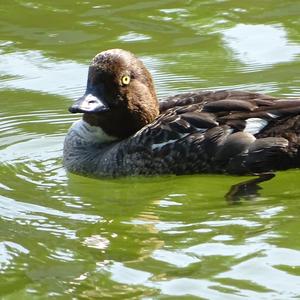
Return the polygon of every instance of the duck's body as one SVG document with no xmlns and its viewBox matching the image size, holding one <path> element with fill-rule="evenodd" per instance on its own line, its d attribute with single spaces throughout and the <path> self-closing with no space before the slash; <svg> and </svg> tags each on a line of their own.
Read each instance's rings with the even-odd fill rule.
<svg viewBox="0 0 300 300">
<path fill-rule="evenodd" d="M 84 112 L 83 119 L 73 125 L 66 137 L 64 148 L 64 164 L 69 171 L 89 176 L 114 176 L 172 174 L 215 173 L 248 174 L 300 167 L 300 99 L 276 99 L 270 96 L 255 93 L 234 91 L 196 92 L 182 94 L 168 98 L 160 103 L 157 101 L 151 76 L 142 63 L 130 53 L 123 50 L 114 49 L 99 53 L 94 59 L 90 67 L 86 94 L 70 108 L 70 112 Z"/>
</svg>

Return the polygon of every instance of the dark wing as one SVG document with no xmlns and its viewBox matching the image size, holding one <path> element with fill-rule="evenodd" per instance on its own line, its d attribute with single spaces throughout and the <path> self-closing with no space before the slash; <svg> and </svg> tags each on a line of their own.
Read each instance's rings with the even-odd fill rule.
<svg viewBox="0 0 300 300">
<path fill-rule="evenodd" d="M 197 104 L 203 105 L 206 103 L 214 102 L 222 100 L 243 100 L 247 102 L 251 101 L 255 101 L 261 103 L 261 104 L 265 103 L 267 106 L 270 101 L 277 99 L 271 96 L 252 92 L 234 91 L 220 90 L 222 91 L 198 91 L 180 94 L 169 97 L 164 100 L 160 102 L 160 109 L 161 113 L 165 112 L 168 109 L 178 106 L 184 106 L 188 105 Z"/>
<path fill-rule="evenodd" d="M 299 114 L 300 110 L 300 100 L 283 100 L 260 94 L 234 91 L 218 91 L 216 92 L 200 92 L 183 94 L 169 98 L 169 100 L 161 103 L 161 115 L 152 123 L 142 129 L 132 140 L 131 148 L 133 152 L 139 151 L 148 155 L 148 159 L 152 164 L 149 168 L 155 168 L 155 172 L 182 174 L 204 172 L 226 172 L 240 174 L 269 171 L 288 168 L 295 165 L 295 160 L 297 156 L 300 128 Z"/>
</svg>

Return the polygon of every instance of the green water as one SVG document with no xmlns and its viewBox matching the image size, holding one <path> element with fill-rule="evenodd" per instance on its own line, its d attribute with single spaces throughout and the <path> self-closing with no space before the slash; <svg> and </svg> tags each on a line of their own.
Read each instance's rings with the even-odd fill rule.
<svg viewBox="0 0 300 300">
<path fill-rule="evenodd" d="M 62 145 L 65 133 L 78 116 L 68 114 L 67 107 L 84 92 L 88 63 L 95 54 L 106 49 L 116 47 L 132 51 L 142 58 L 153 74 L 159 97 L 195 88 L 208 89 L 230 88 L 260 91 L 274 95 L 300 96 L 300 1 L 261 1 L 87 1 L 42 1 L 2 0 L 0 4 L 0 250 L 0 299 L 6 299 L 283 299 L 300 299 L 300 249 L 299 228 L 300 202 L 299 170 L 278 173 L 275 178 L 262 184 L 257 196 L 233 204 L 224 198 L 231 186 L 249 178 L 222 176 L 172 176 L 149 178 L 131 178 L 116 180 L 96 180 L 68 174 L 62 166 Z"/>
</svg>

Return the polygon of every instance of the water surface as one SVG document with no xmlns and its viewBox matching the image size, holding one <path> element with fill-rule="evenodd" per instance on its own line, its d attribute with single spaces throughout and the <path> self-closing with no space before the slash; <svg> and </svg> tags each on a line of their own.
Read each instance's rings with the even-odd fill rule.
<svg viewBox="0 0 300 300">
<path fill-rule="evenodd" d="M 96 53 L 109 48 L 122 48 L 132 51 L 141 57 L 153 75 L 159 97 L 197 88 L 202 90 L 228 88 L 260 91 L 277 96 L 300 96 L 300 45 L 299 18 L 300 4 L 296 1 L 180 1 L 90 1 L 3 1 L 0 6 L 0 211 L 0 299 L 246 299 L 294 299 L 300 297 L 300 247 L 299 236 L 300 188 L 298 182 L 300 173 L 297 169 L 278 173 L 275 178 L 262 184 L 256 196 L 234 203 L 225 198 L 231 186 L 250 178 L 223 176 L 169 176 L 149 178 L 130 178 L 115 180 L 98 180 L 67 174 L 62 165 L 62 145 L 65 134 L 69 127 L 79 116 L 68 114 L 67 107 L 84 92 L 88 63 Z"/>
</svg>

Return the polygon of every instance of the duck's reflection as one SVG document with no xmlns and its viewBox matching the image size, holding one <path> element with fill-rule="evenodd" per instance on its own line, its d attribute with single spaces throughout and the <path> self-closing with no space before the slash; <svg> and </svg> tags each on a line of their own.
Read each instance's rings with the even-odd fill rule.
<svg viewBox="0 0 300 300">
<path fill-rule="evenodd" d="M 263 174 L 258 174 L 258 177 L 248 180 L 232 185 L 225 197 L 226 200 L 232 203 L 236 203 L 243 199 L 251 200 L 252 199 L 259 196 L 259 192 L 262 188 L 262 187 L 258 185 L 263 182 L 268 181 L 275 177 L 275 173 L 261 173 Z"/>
</svg>

